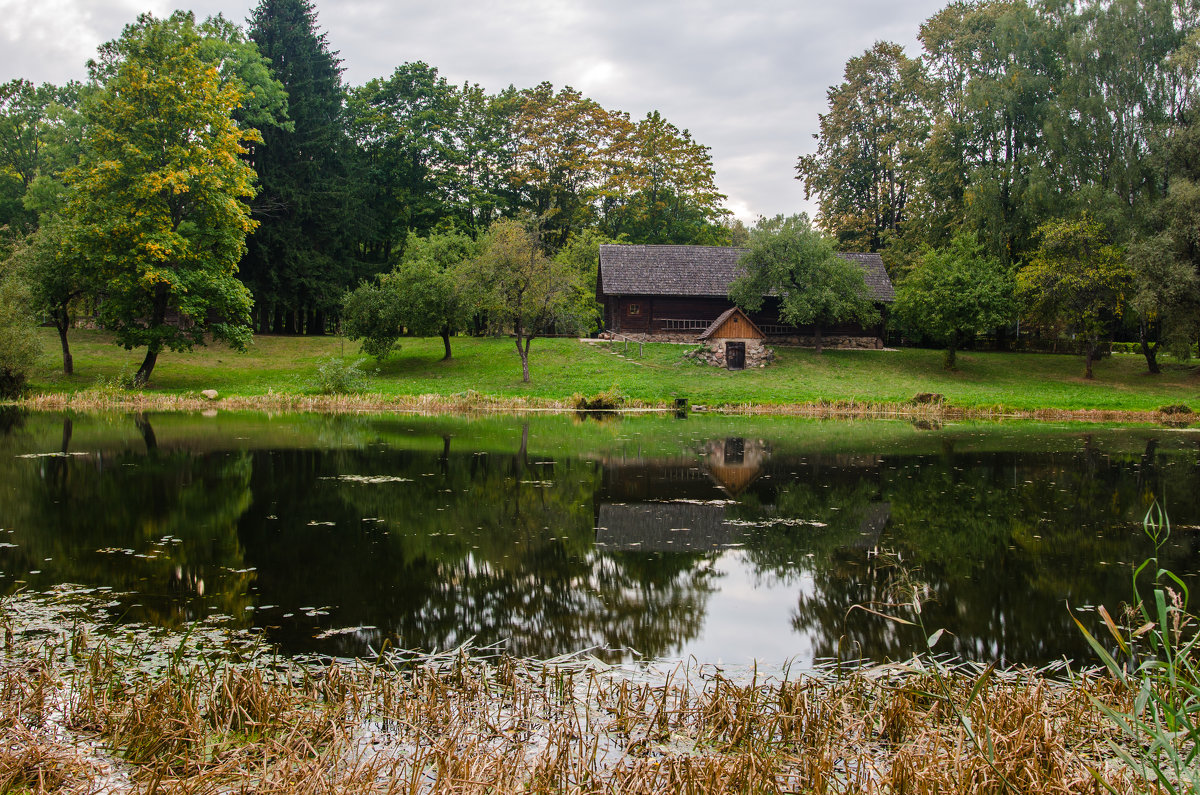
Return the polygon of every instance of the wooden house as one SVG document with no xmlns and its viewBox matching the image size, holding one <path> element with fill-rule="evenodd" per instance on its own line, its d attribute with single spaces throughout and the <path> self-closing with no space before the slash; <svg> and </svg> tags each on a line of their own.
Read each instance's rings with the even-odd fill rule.
<svg viewBox="0 0 1200 795">
<path fill-rule="evenodd" d="M 745 248 L 677 245 L 629 245 L 607 244 L 600 246 L 597 298 L 602 305 L 604 329 L 617 334 L 668 341 L 696 341 L 733 307 L 728 295 L 730 285 L 740 273 L 739 259 L 747 252 Z M 762 310 L 747 317 L 769 342 L 811 345 L 814 328 L 783 324 L 778 317 L 779 300 L 767 296 Z M 839 253 L 841 257 L 860 266 L 872 297 L 883 310 L 894 300 L 894 290 L 879 254 Z M 831 347 L 883 347 L 883 321 L 868 329 L 854 323 L 822 328 L 823 342 Z"/>
</svg>

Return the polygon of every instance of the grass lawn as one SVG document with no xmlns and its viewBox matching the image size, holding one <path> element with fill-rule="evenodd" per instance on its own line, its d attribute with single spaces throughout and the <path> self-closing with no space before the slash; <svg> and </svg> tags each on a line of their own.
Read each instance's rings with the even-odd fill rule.
<svg viewBox="0 0 1200 795">
<path fill-rule="evenodd" d="M 258 336 L 244 355 L 219 346 L 161 355 L 147 391 L 174 396 L 214 388 L 223 396 L 253 396 L 274 393 L 312 393 L 317 362 L 331 355 L 365 359 L 363 367 L 373 372 L 367 390 L 386 396 L 451 395 L 471 390 L 491 397 L 565 399 L 575 393 L 590 395 L 614 387 L 633 400 L 658 403 L 686 396 L 694 405 L 799 404 L 838 400 L 880 404 L 906 402 L 919 392 L 942 393 L 951 406 L 973 409 L 1151 411 L 1166 404 L 1185 404 L 1200 411 L 1200 365 L 1166 362 L 1160 376 L 1149 376 L 1141 356 L 1118 354 L 1095 363 L 1095 380 L 1084 380 L 1081 357 L 1049 354 L 961 353 L 957 372 L 942 369 L 942 351 L 911 349 L 880 351 L 826 351 L 818 357 L 811 349 L 777 347 L 775 363 L 765 368 L 732 373 L 684 360 L 687 345 L 646 344 L 640 357 L 634 345 L 625 356 L 621 344 L 584 343 L 571 339 L 535 339 L 530 352 L 531 384 L 522 384 L 519 358 L 510 338 L 454 338 L 454 358 L 443 363 L 441 339 L 403 339 L 400 350 L 381 363 L 358 355 L 358 345 L 335 337 Z M 51 329 L 42 329 L 45 352 L 30 380 L 33 391 L 50 393 L 82 390 L 136 371 L 145 350 L 124 351 L 103 331 L 75 330 L 70 336 L 77 374 L 69 378 L 62 374 L 57 337 Z"/>
</svg>

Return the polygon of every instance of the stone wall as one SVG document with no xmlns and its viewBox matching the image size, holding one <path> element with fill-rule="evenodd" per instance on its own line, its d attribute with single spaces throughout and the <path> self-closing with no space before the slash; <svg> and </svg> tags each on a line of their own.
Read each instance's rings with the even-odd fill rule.
<svg viewBox="0 0 1200 795">
<path fill-rule="evenodd" d="M 828 349 L 881 349 L 883 345 L 881 340 L 874 336 L 854 336 L 833 334 L 822 336 L 822 347 Z M 614 335 L 622 339 L 627 338 L 631 341 L 679 343 L 697 344 L 698 332 L 685 332 L 671 333 L 662 332 L 650 334 L 645 333 L 623 334 Z M 815 347 L 815 339 L 811 336 L 791 336 L 787 337 L 770 337 L 767 341 L 774 344 L 807 347 Z M 602 332 L 598 337 L 605 339 L 615 336 L 608 332 Z"/>
<path fill-rule="evenodd" d="M 618 341 L 628 339 L 632 342 L 651 342 L 697 344 L 697 338 L 700 332 L 694 331 L 671 333 L 666 332 L 652 333 L 632 333 L 620 332 L 614 333 L 605 331 L 599 334 L 598 339 L 611 339 L 615 337 Z"/>
<path fill-rule="evenodd" d="M 763 340 L 753 339 L 729 340 L 721 339 L 711 340 L 701 347 L 686 354 L 686 358 L 721 368 L 726 368 L 727 364 L 725 353 L 725 342 L 745 342 L 745 369 L 764 367 L 774 359 L 774 352 L 763 344 Z"/>
<path fill-rule="evenodd" d="M 837 335 L 822 335 L 822 347 L 830 349 L 883 349 L 882 340 L 874 336 L 859 336 Z M 811 336 L 792 336 L 788 337 L 773 337 L 769 340 L 777 344 L 807 347 L 815 347 L 815 338 Z"/>
</svg>

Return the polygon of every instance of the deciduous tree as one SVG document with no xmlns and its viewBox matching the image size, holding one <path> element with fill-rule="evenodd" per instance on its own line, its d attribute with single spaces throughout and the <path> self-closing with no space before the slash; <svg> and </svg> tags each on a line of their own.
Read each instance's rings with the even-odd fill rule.
<svg viewBox="0 0 1200 795">
<path fill-rule="evenodd" d="M 73 82 L 60 87 L 49 84 L 35 86 L 28 81 L 17 79 L 0 86 L 0 227 L 9 226 L 12 231 L 30 231 L 37 225 L 39 213 L 52 209 L 61 188 L 58 181 L 62 171 L 76 163 L 79 155 L 82 121 L 77 110 L 80 86 Z"/>
<path fill-rule="evenodd" d="M 246 200 L 254 195 L 253 172 L 242 159 L 247 144 L 258 140 L 257 131 L 240 127 L 232 116 L 246 96 L 240 80 L 222 77 L 218 64 L 204 60 L 202 34 L 190 13 L 177 12 L 165 20 L 144 14 L 117 40 L 104 45 L 89 68 L 94 89 L 86 105 L 87 129 L 82 162 L 67 175 L 72 197 L 64 213 L 78 224 L 72 245 L 86 263 L 94 287 L 102 296 L 97 315 L 124 348 L 147 347 L 135 381 L 147 383 L 161 349 L 186 350 L 204 342 L 207 333 L 240 349 L 249 340 L 250 295 L 234 275 L 248 235 L 254 227 Z"/>
<path fill-rule="evenodd" d="M 799 158 L 796 178 L 804 181 L 806 198 L 816 195 L 820 203 L 819 223 L 835 237 L 840 248 L 859 251 L 879 251 L 888 240 L 899 234 L 918 174 L 917 168 L 930 125 L 922 98 L 923 76 L 920 62 L 907 57 L 899 45 L 880 41 L 871 49 L 846 63 L 843 83 L 828 90 L 829 112 L 821 114 L 817 153 Z"/>
<path fill-rule="evenodd" d="M 529 383 L 529 349 L 533 339 L 544 334 L 575 332 L 581 323 L 570 298 L 577 292 L 577 273 L 563 262 L 548 258 L 542 251 L 538 232 L 529 230 L 517 220 L 502 220 L 493 225 L 485 237 L 482 254 L 468 266 L 467 276 L 479 292 L 476 307 L 485 313 L 496 330 L 511 331 L 521 360 L 523 381 Z"/>
<path fill-rule="evenodd" d="M 417 336 L 440 336 L 444 344 L 444 360 L 452 358 L 451 337 L 465 326 L 470 308 L 470 288 L 464 275 L 466 264 L 479 253 L 479 245 L 467 235 L 453 231 L 433 233 L 425 239 L 411 232 L 399 264 L 389 273 L 380 276 L 375 283 L 365 282 L 348 294 L 344 302 L 343 329 L 352 340 L 363 339 L 363 351 L 379 359 L 386 357 L 400 337 L 406 333 Z"/>
<path fill-rule="evenodd" d="M 605 178 L 605 159 L 612 157 L 612 146 L 629 120 L 622 114 L 613 114 L 568 85 L 557 92 L 549 82 L 520 93 L 520 109 L 514 120 L 515 154 L 511 178 L 513 187 L 525 206 L 543 220 L 543 244 L 549 250 L 556 250 L 564 244 L 571 233 L 593 223 L 597 193 Z"/>
<path fill-rule="evenodd" d="M 725 231 L 719 223 L 731 213 L 722 206 L 726 196 L 718 190 L 709 148 L 695 141 L 688 130 L 681 130 L 653 110 L 634 126 L 621 118 L 614 120 L 615 139 L 610 146 L 606 178 L 600 189 L 600 224 L 606 235 L 652 244 L 681 243 L 724 244 Z"/>
<path fill-rule="evenodd" d="M 68 338 L 77 308 L 84 303 L 90 292 L 84 265 L 72 243 L 79 235 L 76 225 L 68 218 L 52 214 L 29 237 L 14 255 L 28 284 L 31 307 L 49 317 L 59 335 L 64 375 L 73 375 L 73 361 Z"/>
<path fill-rule="evenodd" d="M 350 92 L 348 106 L 349 125 L 362 162 L 359 190 L 366 193 L 376 236 L 364 253 L 381 262 L 388 262 L 394 248 L 402 247 L 409 232 L 427 236 L 439 222 L 453 215 L 449 182 L 456 172 L 456 132 L 459 125 L 458 94 L 435 69 L 421 62 L 403 64 L 387 79 L 376 79 Z"/>
<path fill-rule="evenodd" d="M 1026 306 L 1030 318 L 1048 327 L 1070 326 L 1085 342 L 1085 378 L 1093 379 L 1093 364 L 1101 339 L 1108 331 L 1111 321 L 1120 311 L 1124 294 L 1130 285 L 1130 274 L 1122 251 L 1110 241 L 1103 228 L 1087 214 L 1077 219 L 1050 221 L 1038 229 L 1039 245 L 1029 265 L 1019 270 L 1017 277 L 1019 296 Z"/>
<path fill-rule="evenodd" d="M 897 288 L 895 315 L 910 332 L 926 335 L 947 345 L 945 369 L 954 369 L 956 365 L 956 349 L 977 334 L 1011 322 L 1016 316 L 1014 297 L 1015 283 L 1011 274 L 996 258 L 987 256 L 981 246 L 964 233 L 958 233 L 947 247 L 940 249 L 927 249 L 920 257 L 917 265 Z"/>
<path fill-rule="evenodd" d="M 13 258 L 0 259 L 0 399 L 10 399 L 18 397 L 40 352 L 40 348 L 35 331 L 35 319 L 30 309 L 29 295 L 24 281 Z"/>
<path fill-rule="evenodd" d="M 440 336 L 444 344 L 444 361 L 452 358 L 451 337 L 466 325 L 471 287 L 466 282 L 465 269 L 468 262 L 480 253 L 480 245 L 465 234 L 454 231 L 435 233 L 423 239 L 411 233 L 400 265 L 386 278 L 399 305 L 407 332 L 419 336 Z"/>
<path fill-rule="evenodd" d="M 760 219 L 751 235 L 749 250 L 738 263 L 744 272 L 730 285 L 730 299 L 748 312 L 759 311 L 768 295 L 780 300 L 779 317 L 783 322 L 799 326 L 813 325 L 816 353 L 822 352 L 822 327 L 846 321 L 856 321 L 865 326 L 879 321 L 879 314 L 872 301 L 861 268 L 837 256 L 831 241 L 813 227 L 806 215 Z"/>
<path fill-rule="evenodd" d="M 400 306 L 386 281 L 386 276 L 372 282 L 364 281 L 356 288 L 344 294 L 341 308 L 342 332 L 352 341 L 362 340 L 361 346 L 362 352 L 382 361 L 394 350 L 397 341 L 403 333 L 404 325 Z"/>
<path fill-rule="evenodd" d="M 986 0 L 951 3 L 920 26 L 920 38 L 925 50 L 923 58 L 929 80 L 927 98 L 932 124 L 919 195 L 913 199 L 919 205 L 928 244 L 943 245 L 960 227 L 976 235 L 988 253 L 1007 265 L 1025 261 L 1033 245 L 1033 233 L 1039 224 L 1057 210 L 1063 199 L 1053 190 L 1045 139 L 1057 86 L 1061 85 L 1066 31 L 1023 0 Z"/>
</svg>

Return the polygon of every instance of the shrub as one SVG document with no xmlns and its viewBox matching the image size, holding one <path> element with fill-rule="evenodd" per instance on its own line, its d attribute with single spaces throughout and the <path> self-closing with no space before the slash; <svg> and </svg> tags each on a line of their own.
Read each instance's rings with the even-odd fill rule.
<svg viewBox="0 0 1200 795">
<path fill-rule="evenodd" d="M 363 282 L 359 287 L 345 295 L 343 299 L 342 329 L 351 341 L 362 339 L 362 352 L 382 361 L 397 347 L 396 343 L 402 332 L 404 324 L 400 314 L 400 308 L 393 291 L 383 284 L 374 284 Z"/>
<path fill-rule="evenodd" d="M 616 385 L 588 397 L 578 394 L 572 395 L 571 402 L 578 411 L 612 411 L 621 408 L 627 402 L 627 398 Z"/>
<path fill-rule="evenodd" d="M 0 399 L 13 399 L 19 396 L 41 351 L 35 329 L 36 321 L 29 309 L 31 303 L 29 293 L 25 285 L 18 277 L 15 267 L 11 260 L 0 264 Z"/>
<path fill-rule="evenodd" d="M 309 384 L 311 389 L 320 394 L 343 394 L 363 391 L 366 387 L 368 375 L 361 367 L 366 360 L 364 357 L 353 361 L 337 357 L 331 356 L 318 362 L 315 375 Z"/>
<path fill-rule="evenodd" d="M 132 369 L 129 364 L 125 364 L 117 373 L 109 377 L 99 376 L 95 379 L 95 386 L 98 391 L 125 391 L 138 389 L 139 385 L 136 380 L 136 370 Z"/>
</svg>

